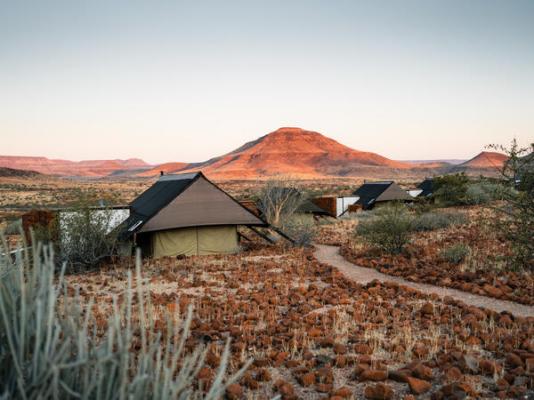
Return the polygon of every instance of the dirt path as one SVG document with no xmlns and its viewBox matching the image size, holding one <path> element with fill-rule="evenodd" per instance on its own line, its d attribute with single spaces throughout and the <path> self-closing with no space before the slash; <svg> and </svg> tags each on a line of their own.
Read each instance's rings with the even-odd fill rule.
<svg viewBox="0 0 534 400">
<path fill-rule="evenodd" d="M 454 289 L 425 284 L 411 282 L 399 277 L 391 276 L 382 273 L 374 269 L 368 268 L 360 267 L 344 259 L 341 255 L 337 246 L 315 245 L 316 248 L 315 255 L 320 262 L 331 265 L 337 268 L 348 278 L 360 283 L 365 284 L 374 280 L 394 282 L 429 294 L 434 293 L 442 297 L 449 296 L 466 304 L 493 310 L 497 312 L 507 311 L 516 316 L 527 317 L 534 317 L 534 306 L 530 306 L 473 294 Z"/>
</svg>

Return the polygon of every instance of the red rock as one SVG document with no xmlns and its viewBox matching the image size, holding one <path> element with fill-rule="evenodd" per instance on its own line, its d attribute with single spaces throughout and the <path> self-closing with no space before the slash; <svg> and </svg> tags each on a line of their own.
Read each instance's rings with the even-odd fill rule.
<svg viewBox="0 0 534 400">
<path fill-rule="evenodd" d="M 322 335 L 322 331 L 320 329 L 313 327 L 308 331 L 308 336 L 311 337 L 315 338 L 316 337 L 320 337 Z"/>
<path fill-rule="evenodd" d="M 497 298 L 501 298 L 503 295 L 504 294 L 502 290 L 496 287 L 487 284 L 483 286 L 483 289 L 489 296 Z"/>
<path fill-rule="evenodd" d="M 373 370 L 369 369 L 364 371 L 359 375 L 359 379 L 362 381 L 385 381 L 388 377 L 388 372 L 383 370 Z"/>
<path fill-rule="evenodd" d="M 257 371 L 256 375 L 256 379 L 261 382 L 267 382 L 271 380 L 271 376 L 270 372 L 267 369 L 261 368 Z"/>
<path fill-rule="evenodd" d="M 510 385 L 508 381 L 507 380 L 503 378 L 499 378 L 496 383 L 496 388 L 497 386 L 498 390 L 507 390 Z"/>
<path fill-rule="evenodd" d="M 430 315 L 433 314 L 434 310 L 434 307 L 432 303 L 428 302 L 421 307 L 421 310 L 422 314 L 426 315 Z"/>
<path fill-rule="evenodd" d="M 496 365 L 494 361 L 486 360 L 487 359 L 483 359 L 479 361 L 478 365 L 480 370 L 482 374 L 489 376 L 493 376 L 496 371 Z"/>
<path fill-rule="evenodd" d="M 416 343 L 414 346 L 412 351 L 415 356 L 420 359 L 424 358 L 428 353 L 428 348 L 425 344 L 421 343 Z"/>
<path fill-rule="evenodd" d="M 274 360 L 274 365 L 277 366 L 281 366 L 284 362 L 289 356 L 289 353 L 287 352 L 279 352 L 276 356 Z"/>
<path fill-rule="evenodd" d="M 413 394 L 420 394 L 425 393 L 431 389 L 431 385 L 429 382 L 419 379 L 412 377 L 407 377 L 408 384 Z"/>
<path fill-rule="evenodd" d="M 300 377 L 300 381 L 301 385 L 305 387 L 310 386 L 315 383 L 316 378 L 314 372 L 310 372 L 306 374 L 305 374 Z"/>
<path fill-rule="evenodd" d="M 321 383 L 332 384 L 334 380 L 333 372 L 331 368 L 329 367 L 325 367 L 318 369 L 316 372 L 316 376 L 317 380 Z"/>
<path fill-rule="evenodd" d="M 347 364 L 347 357 L 343 355 L 338 355 L 335 360 L 335 365 L 340 368 L 344 368 Z"/>
<path fill-rule="evenodd" d="M 412 370 L 415 377 L 416 377 L 421 379 L 430 381 L 433 377 L 433 373 L 432 369 L 420 363 L 418 363 Z"/>
<path fill-rule="evenodd" d="M 396 371 L 389 371 L 388 374 L 388 379 L 398 382 L 407 383 L 407 377 L 410 376 L 410 371 L 398 370 Z"/>
<path fill-rule="evenodd" d="M 508 353 L 506 357 L 506 364 L 512 367 L 522 367 L 524 366 L 523 362 L 519 356 L 517 354 L 513 353 Z"/>
<path fill-rule="evenodd" d="M 340 354 L 345 354 L 347 353 L 347 349 L 345 345 L 339 343 L 335 343 L 333 347 L 333 349 L 334 353 L 339 355 Z"/>
<path fill-rule="evenodd" d="M 235 383 L 230 385 L 226 388 L 226 397 L 230 400 L 237 400 L 242 398 L 243 396 L 243 389 L 239 384 Z"/>
<path fill-rule="evenodd" d="M 447 370 L 446 375 L 447 379 L 449 382 L 453 382 L 457 381 L 461 379 L 463 375 L 459 368 L 456 367 L 452 367 Z"/>
<path fill-rule="evenodd" d="M 334 396 L 338 396 L 342 398 L 349 398 L 353 395 L 352 390 L 347 387 L 343 387 L 334 391 Z"/>
<path fill-rule="evenodd" d="M 393 398 L 394 394 L 393 389 L 387 385 L 382 383 L 378 383 L 378 384 L 367 386 L 364 391 L 365 398 L 372 400 L 389 400 Z"/>
<path fill-rule="evenodd" d="M 332 390 L 333 386 L 332 384 L 322 383 L 320 383 L 315 386 L 315 390 L 321 393 L 328 393 Z"/>
<path fill-rule="evenodd" d="M 208 367 L 205 367 L 201 368 L 197 375 L 197 379 L 202 380 L 209 380 L 213 378 L 214 374 L 214 372 Z"/>
<path fill-rule="evenodd" d="M 281 395 L 284 400 L 291 400 L 296 399 L 294 387 L 289 383 L 286 382 L 282 380 L 280 380 L 275 383 L 275 386 Z"/>
<path fill-rule="evenodd" d="M 368 345 L 364 344 L 358 344 L 354 346 L 354 352 L 360 354 L 371 354 L 372 352 L 371 348 Z"/>
</svg>

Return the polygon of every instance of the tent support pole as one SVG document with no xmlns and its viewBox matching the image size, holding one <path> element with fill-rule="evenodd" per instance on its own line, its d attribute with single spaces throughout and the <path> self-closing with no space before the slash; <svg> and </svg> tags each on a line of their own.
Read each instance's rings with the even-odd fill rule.
<svg viewBox="0 0 534 400">
<path fill-rule="evenodd" d="M 266 235 L 258 230 L 252 226 L 247 226 L 247 227 L 261 237 L 268 242 L 272 244 L 275 242 Z"/>
<path fill-rule="evenodd" d="M 245 240 L 250 242 L 251 240 L 251 239 L 242 233 L 240 232 L 238 232 L 238 236 L 245 239 Z"/>
<path fill-rule="evenodd" d="M 294 244 L 295 242 L 293 239 L 288 236 L 282 231 L 276 227 L 271 225 L 270 224 L 269 229 L 271 229 L 277 233 L 285 239 L 291 243 Z"/>
</svg>

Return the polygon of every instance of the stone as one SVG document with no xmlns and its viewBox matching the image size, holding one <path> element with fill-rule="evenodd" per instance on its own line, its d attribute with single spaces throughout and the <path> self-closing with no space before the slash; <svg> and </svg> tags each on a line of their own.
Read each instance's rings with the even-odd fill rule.
<svg viewBox="0 0 534 400">
<path fill-rule="evenodd" d="M 347 387 L 343 387 L 334 391 L 334 396 L 337 396 L 341 398 L 349 398 L 353 395 L 352 390 Z"/>
<path fill-rule="evenodd" d="M 389 400 L 393 398 L 394 394 L 393 389 L 389 386 L 382 383 L 378 383 L 374 385 L 367 386 L 364 391 L 364 395 L 366 399 L 375 400 Z"/>
<path fill-rule="evenodd" d="M 524 365 L 522 359 L 521 361 L 521 357 L 514 353 L 508 353 L 506 356 L 506 364 L 512 367 L 512 368 L 519 367 L 523 367 Z"/>
<path fill-rule="evenodd" d="M 374 381 L 378 382 L 381 381 L 385 381 L 388 377 L 388 372 L 383 370 L 373 370 L 369 369 L 364 371 L 360 374 L 359 379 L 362 381 Z"/>
<path fill-rule="evenodd" d="M 328 393 L 332 391 L 333 385 L 328 383 L 320 383 L 315 386 L 315 390 L 321 393 Z"/>
<path fill-rule="evenodd" d="M 452 367 L 448 369 L 446 373 L 446 377 L 449 382 L 453 382 L 458 381 L 462 378 L 463 375 L 459 368 L 456 367 Z"/>
<path fill-rule="evenodd" d="M 388 379 L 398 382 L 405 383 L 407 383 L 407 379 L 410 375 L 410 371 L 399 370 L 395 370 L 393 371 L 389 371 L 388 374 Z"/>
<path fill-rule="evenodd" d="M 422 394 L 427 392 L 431 389 L 431 385 L 429 382 L 419 379 L 412 377 L 407 377 L 408 384 L 413 394 L 418 394 L 416 395 Z"/>
<path fill-rule="evenodd" d="M 256 375 L 256 379 L 261 382 L 267 382 L 271 380 L 271 376 L 270 372 L 267 369 L 261 368 L 257 371 Z"/>
<path fill-rule="evenodd" d="M 296 399 L 294 387 L 289 383 L 283 380 L 280 380 L 275 383 L 275 386 L 283 399 L 286 400 L 291 400 Z"/>
<path fill-rule="evenodd" d="M 483 286 L 483 289 L 489 296 L 497 298 L 501 298 L 504 294 L 504 292 L 500 289 L 494 286 L 492 286 L 487 284 Z"/>
<path fill-rule="evenodd" d="M 478 365 L 480 372 L 484 375 L 489 376 L 493 376 L 496 371 L 496 367 L 495 362 L 485 359 L 483 359 L 479 361 Z"/>
<path fill-rule="evenodd" d="M 421 307 L 421 313 L 425 315 L 429 315 L 433 314 L 434 310 L 434 307 L 432 303 L 428 302 Z"/>
<path fill-rule="evenodd" d="M 243 389 L 239 384 L 235 383 L 230 385 L 226 388 L 226 397 L 230 400 L 237 400 L 242 398 L 243 396 Z"/>
<path fill-rule="evenodd" d="M 429 381 L 433 379 L 433 373 L 432 369 L 426 366 L 421 363 L 418 363 L 412 370 L 415 377 L 425 380 Z"/>
<path fill-rule="evenodd" d="M 354 346 L 354 352 L 360 354 L 371 354 L 372 352 L 371 348 L 368 345 L 364 344 L 358 344 Z"/>
<path fill-rule="evenodd" d="M 310 386 L 315 383 L 316 378 L 314 372 L 310 372 L 306 374 L 305 374 L 300 377 L 300 382 L 302 386 L 306 387 Z"/>
<path fill-rule="evenodd" d="M 333 347 L 333 349 L 334 353 L 338 355 L 342 355 L 347 353 L 347 349 L 345 345 L 339 343 L 335 343 Z"/>
</svg>

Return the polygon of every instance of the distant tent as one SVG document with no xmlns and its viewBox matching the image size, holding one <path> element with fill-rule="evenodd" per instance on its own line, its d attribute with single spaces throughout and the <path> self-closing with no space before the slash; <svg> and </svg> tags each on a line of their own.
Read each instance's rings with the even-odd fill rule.
<svg viewBox="0 0 534 400">
<path fill-rule="evenodd" d="M 366 182 L 355 191 L 352 195 L 360 197 L 356 203 L 357 204 L 361 205 L 364 210 L 373 208 L 378 203 L 382 203 L 390 201 L 410 201 L 414 199 L 404 190 L 393 181 L 382 181 L 380 182 Z"/>
<path fill-rule="evenodd" d="M 421 193 L 419 193 L 418 197 L 428 197 L 432 195 L 433 193 L 433 185 L 434 187 L 433 179 L 428 178 L 424 180 L 416 187 L 421 190 Z"/>
<path fill-rule="evenodd" d="M 238 238 L 237 225 L 254 226 L 267 226 L 266 223 L 205 177 L 202 172 L 195 173 L 161 176 L 157 182 L 130 204 L 130 216 L 123 225 L 121 239 L 133 239 L 143 250 L 144 254 L 150 254 L 154 257 L 189 255 L 227 254 L 236 252 L 238 248 Z"/>
<path fill-rule="evenodd" d="M 318 216 L 328 216 L 329 214 L 326 210 L 322 208 L 313 202 L 312 200 L 307 199 L 302 202 L 302 204 L 297 208 L 296 212 L 299 213 L 310 214 Z"/>
</svg>

